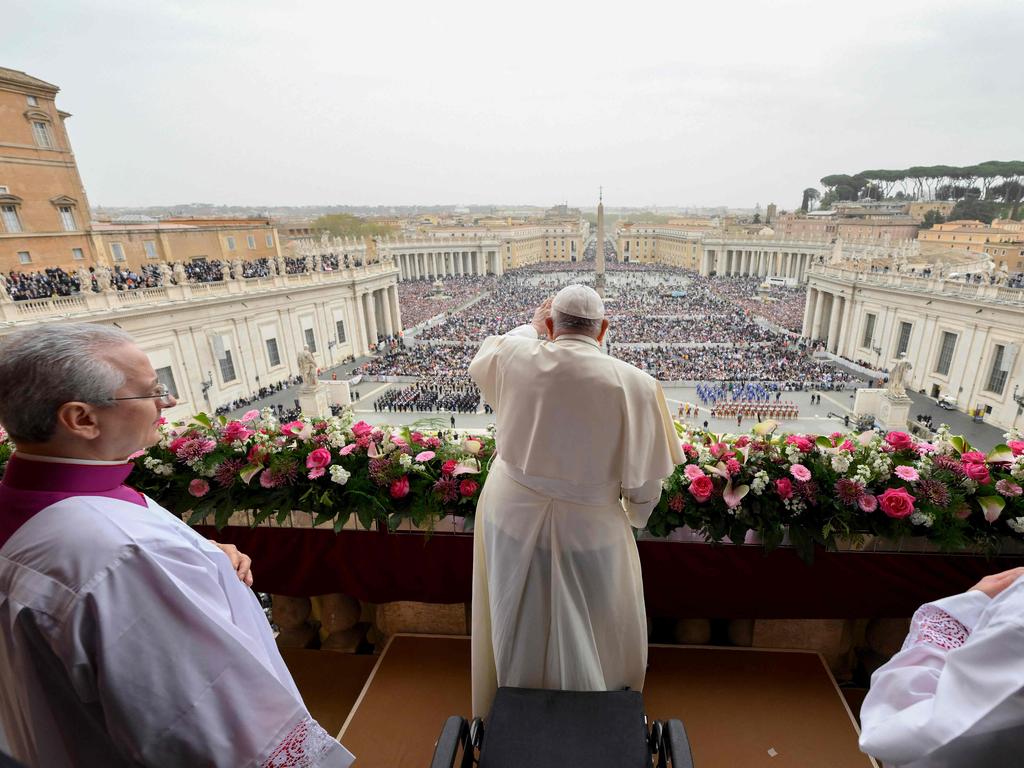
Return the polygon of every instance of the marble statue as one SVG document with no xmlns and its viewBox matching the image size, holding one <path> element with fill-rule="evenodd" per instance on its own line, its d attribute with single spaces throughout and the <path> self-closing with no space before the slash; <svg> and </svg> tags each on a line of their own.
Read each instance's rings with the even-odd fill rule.
<svg viewBox="0 0 1024 768">
<path fill-rule="evenodd" d="M 0 275 L 0 303 L 6 303 L 12 301 L 11 296 L 8 289 L 6 278 Z"/>
<path fill-rule="evenodd" d="M 158 265 L 159 272 L 161 277 L 161 284 L 166 287 L 171 285 L 173 275 L 171 267 L 165 262 L 163 262 Z"/>
<path fill-rule="evenodd" d="M 81 292 L 90 292 L 92 289 L 92 274 L 84 267 L 79 266 L 75 271 L 76 272 L 76 276 L 79 282 Z"/>
<path fill-rule="evenodd" d="M 230 265 L 226 261 L 221 263 L 221 272 L 223 281 L 229 281 L 231 278 Z"/>
<path fill-rule="evenodd" d="M 277 273 L 282 276 L 287 275 L 287 264 L 283 255 L 279 255 L 276 257 L 277 269 Z"/>
<path fill-rule="evenodd" d="M 893 367 L 889 375 L 889 380 L 887 386 L 887 394 L 896 397 L 906 397 L 905 382 L 908 372 L 912 369 L 912 364 L 906 359 L 904 353 Z"/>
<path fill-rule="evenodd" d="M 109 267 L 101 264 L 96 267 L 94 275 L 96 280 L 96 284 L 99 292 L 106 292 L 111 290 L 112 273 Z"/>
<path fill-rule="evenodd" d="M 275 277 L 278 275 L 278 271 L 276 258 L 270 258 L 267 265 L 268 267 L 268 272 L 271 277 Z"/>
<path fill-rule="evenodd" d="M 175 263 L 173 268 L 174 278 L 177 285 L 184 285 L 187 281 L 187 275 L 183 264 L 179 262 Z"/>
<path fill-rule="evenodd" d="M 305 257 L 305 272 L 313 272 L 315 269 L 315 265 L 314 258 L 312 254 L 307 253 Z"/>
<path fill-rule="evenodd" d="M 235 280 L 242 280 L 244 277 L 244 268 L 241 259 L 237 258 L 232 262 L 232 269 L 233 275 Z"/>
<path fill-rule="evenodd" d="M 298 366 L 299 372 L 303 380 L 303 388 L 308 389 L 315 389 L 317 386 L 317 363 L 315 358 L 308 346 L 304 346 L 302 351 L 298 354 Z"/>
</svg>

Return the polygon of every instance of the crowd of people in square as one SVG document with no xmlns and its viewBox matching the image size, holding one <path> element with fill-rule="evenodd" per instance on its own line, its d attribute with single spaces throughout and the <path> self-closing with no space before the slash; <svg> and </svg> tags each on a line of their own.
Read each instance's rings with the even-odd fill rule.
<svg viewBox="0 0 1024 768">
<path fill-rule="evenodd" d="M 445 278 L 440 288 L 436 286 L 434 281 L 420 280 L 399 282 L 398 291 L 403 323 L 406 328 L 413 328 L 436 316 L 449 313 L 478 295 L 495 290 L 497 279 L 492 276 L 465 276 Z"/>
<path fill-rule="evenodd" d="M 467 377 L 460 380 L 445 378 L 420 381 L 413 385 L 399 389 L 391 389 L 376 399 L 374 405 L 374 412 L 412 412 L 445 411 L 464 413 L 475 413 L 480 403 L 481 397 L 479 388 Z"/>
</svg>

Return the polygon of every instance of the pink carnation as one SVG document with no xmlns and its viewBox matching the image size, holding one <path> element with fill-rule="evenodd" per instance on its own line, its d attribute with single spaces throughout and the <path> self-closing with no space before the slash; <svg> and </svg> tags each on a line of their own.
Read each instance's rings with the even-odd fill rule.
<svg viewBox="0 0 1024 768">
<path fill-rule="evenodd" d="M 810 480 L 812 475 L 809 469 L 805 466 L 801 464 L 793 464 L 790 469 L 790 472 L 796 480 L 803 482 Z"/>
<path fill-rule="evenodd" d="M 699 466 L 692 464 L 687 464 L 684 469 L 684 474 L 686 478 L 692 481 L 705 475 L 704 471 Z"/>
<path fill-rule="evenodd" d="M 788 435 L 785 441 L 786 444 L 795 446 L 800 451 L 805 453 L 810 452 L 813 448 L 813 442 L 806 437 L 798 435 Z"/>
<path fill-rule="evenodd" d="M 210 484 L 204 479 L 196 478 L 191 481 L 188 488 L 190 494 L 196 497 L 203 497 L 210 491 Z"/>
<path fill-rule="evenodd" d="M 909 482 L 913 482 L 919 480 L 919 473 L 913 468 L 909 466 L 901 465 L 894 468 L 894 474 L 901 479 Z"/>
<path fill-rule="evenodd" d="M 1007 444 L 1011 451 L 1014 457 L 1024 455 L 1024 440 L 1010 440 Z"/>
<path fill-rule="evenodd" d="M 451 475 L 458 466 L 458 462 L 455 460 L 446 460 L 442 465 L 442 473 L 446 475 Z"/>
<path fill-rule="evenodd" d="M 735 475 L 740 472 L 741 467 L 740 463 L 734 458 L 729 458 L 726 463 L 726 468 L 730 475 Z"/>
<path fill-rule="evenodd" d="M 436 452 L 427 450 L 419 453 L 414 457 L 417 462 L 424 462 L 428 461 L 432 459 L 436 456 Z"/>
<path fill-rule="evenodd" d="M 246 427 L 241 421 L 231 421 L 225 427 L 223 433 L 224 441 L 229 443 L 238 440 L 244 440 L 253 435 L 255 433 Z"/>
<path fill-rule="evenodd" d="M 259 410 L 253 409 L 248 411 L 242 416 L 241 421 L 247 423 L 254 420 L 260 416 Z"/>
<path fill-rule="evenodd" d="M 839 447 L 840 450 L 851 452 L 855 451 L 855 447 L 852 441 L 846 438 Z"/>
<path fill-rule="evenodd" d="M 471 497 L 479 489 L 479 484 L 475 481 L 471 479 L 463 479 L 459 485 L 459 492 L 464 497 Z"/>
<path fill-rule="evenodd" d="M 736 439 L 734 444 L 736 448 L 742 448 L 746 446 L 750 443 L 750 438 L 746 435 L 742 435 Z"/>
<path fill-rule="evenodd" d="M 969 451 L 963 453 L 960 458 L 963 463 L 986 463 L 986 456 L 984 453 L 977 451 Z"/>
<path fill-rule="evenodd" d="M 783 477 L 777 479 L 775 482 L 776 493 L 784 500 L 791 498 L 793 493 L 792 484 L 788 478 Z"/>
</svg>

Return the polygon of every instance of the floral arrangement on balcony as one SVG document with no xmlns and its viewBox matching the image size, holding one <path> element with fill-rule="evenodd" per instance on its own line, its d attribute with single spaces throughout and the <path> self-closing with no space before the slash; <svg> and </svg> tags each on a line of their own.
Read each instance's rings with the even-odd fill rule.
<svg viewBox="0 0 1024 768">
<path fill-rule="evenodd" d="M 664 483 L 663 494 L 648 523 L 648 533 L 662 538 L 683 525 L 700 532 L 710 541 L 743 541 L 750 530 L 771 550 L 786 537 L 808 559 L 817 545 L 833 549 L 838 541 L 870 534 L 893 540 L 912 535 L 927 537 L 948 552 L 968 548 L 991 551 L 1008 537 L 1024 542 L 1024 438 L 1016 432 L 987 454 L 973 450 L 966 440 L 941 427 L 933 442 L 922 441 L 903 432 L 817 435 L 774 434 L 777 424 L 764 421 L 749 435 L 719 435 L 677 427 L 687 460 Z M 493 435 L 464 435 L 458 440 L 450 431 L 426 432 L 354 422 L 350 412 L 338 417 L 278 423 L 269 413 L 252 410 L 238 421 L 199 415 L 189 422 L 164 425 L 160 443 L 136 457 L 135 486 L 194 523 L 211 515 L 220 528 L 236 510 L 252 510 L 257 523 L 275 515 L 282 522 L 292 510 L 308 512 L 316 525 L 330 523 L 339 531 L 354 515 L 366 529 L 381 521 L 393 530 L 405 519 L 426 529 L 450 514 L 471 520 L 494 452 Z M 0 429 L 0 469 L 12 448 Z"/>
<path fill-rule="evenodd" d="M 687 460 L 664 483 L 663 495 L 647 526 L 654 536 L 664 536 L 683 524 L 703 532 L 709 540 L 743 541 L 748 531 L 754 531 L 768 550 L 780 544 L 786 534 L 804 558 L 810 558 L 815 544 L 834 549 L 838 538 L 854 539 L 867 533 L 895 540 L 910 535 L 924 535 L 947 551 L 972 547 L 990 551 L 1008 536 L 1024 541 L 1024 441 L 1019 434 L 1007 434 L 1007 441 L 987 454 L 973 450 L 963 437 L 950 435 L 947 427 L 942 426 L 931 443 L 902 432 L 818 435 L 774 435 L 775 422 L 762 422 L 751 435 L 721 436 L 678 428 Z"/>
<path fill-rule="evenodd" d="M 256 524 L 274 515 L 282 523 L 293 510 L 310 513 L 314 526 L 331 522 L 337 532 L 355 515 L 365 529 L 382 520 L 393 530 L 405 519 L 428 528 L 445 516 L 472 514 L 494 449 L 493 436 L 466 435 L 457 440 L 449 433 L 426 434 L 409 428 L 374 427 L 362 421 L 353 423 L 352 415 L 280 423 L 267 412 L 251 410 L 238 420 L 211 419 L 203 413 L 186 423 L 166 424 L 159 444 L 134 458 L 138 467 L 132 477 L 133 485 L 194 523 L 213 515 L 217 528 L 222 527 L 236 510 L 252 510 Z"/>
</svg>

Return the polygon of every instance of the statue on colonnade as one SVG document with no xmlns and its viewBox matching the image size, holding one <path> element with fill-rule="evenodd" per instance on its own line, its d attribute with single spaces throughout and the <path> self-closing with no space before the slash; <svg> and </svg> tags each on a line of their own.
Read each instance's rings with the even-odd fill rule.
<svg viewBox="0 0 1024 768">
<path fill-rule="evenodd" d="M 96 266 L 94 275 L 96 280 L 96 284 L 99 292 L 106 292 L 111 290 L 112 280 L 112 271 L 105 265 L 101 264 Z"/>
<path fill-rule="evenodd" d="M 187 281 L 187 275 L 184 266 L 181 262 L 174 263 L 173 270 L 174 278 L 177 285 L 184 285 Z"/>
<path fill-rule="evenodd" d="M 158 266 L 159 273 L 161 278 L 161 286 L 167 287 L 171 285 L 173 276 L 171 268 L 166 262 L 161 262 Z"/>
<path fill-rule="evenodd" d="M 894 397 L 907 397 L 905 387 L 905 378 L 913 366 L 903 353 L 898 361 L 893 367 L 889 375 L 889 380 L 887 386 L 887 394 Z"/>
<path fill-rule="evenodd" d="M 313 354 L 308 346 L 304 346 L 297 359 L 299 372 L 303 380 L 303 388 L 309 390 L 317 388 L 317 363 Z"/>
</svg>

